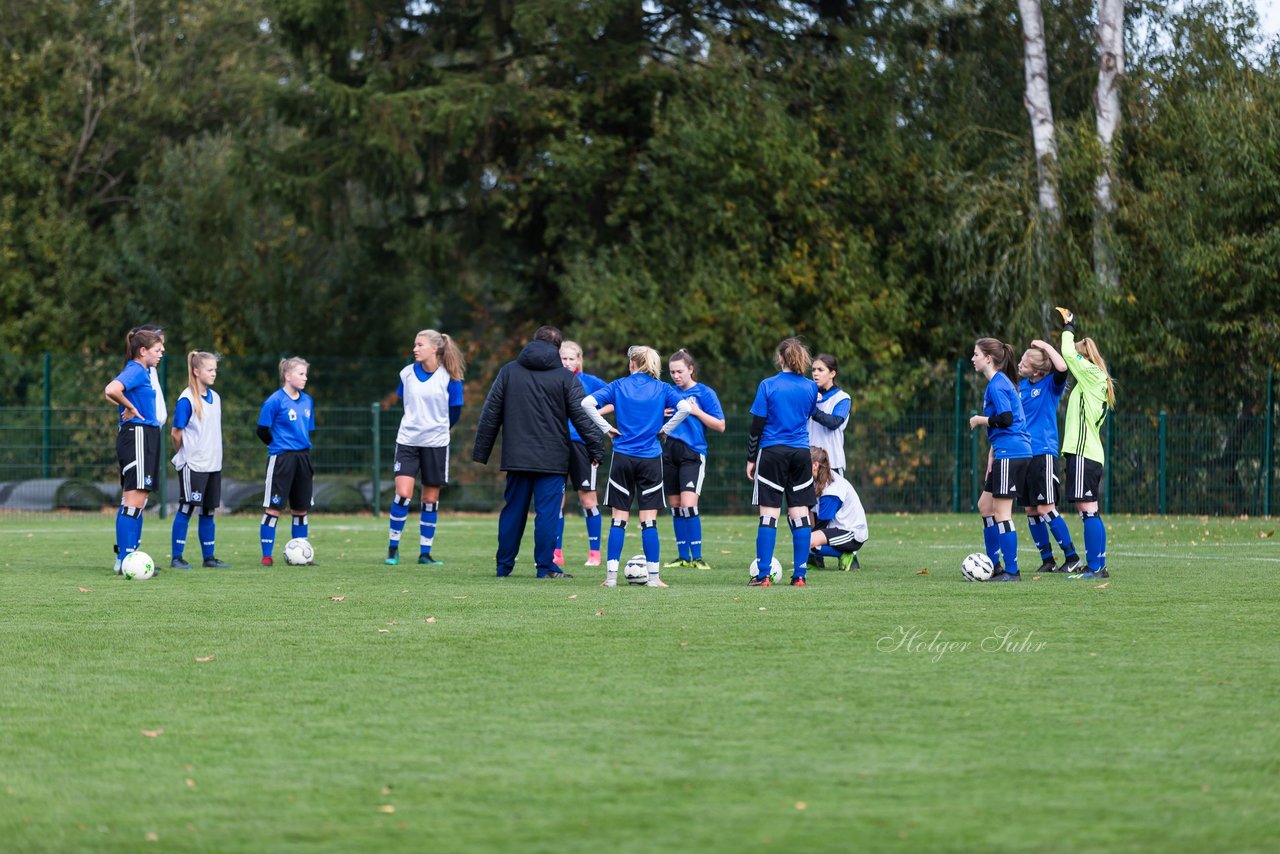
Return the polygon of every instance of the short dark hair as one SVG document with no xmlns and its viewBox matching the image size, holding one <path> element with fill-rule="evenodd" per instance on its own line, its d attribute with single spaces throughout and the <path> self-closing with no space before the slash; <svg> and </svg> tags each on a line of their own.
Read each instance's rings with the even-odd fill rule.
<svg viewBox="0 0 1280 854">
<path fill-rule="evenodd" d="M 545 325 L 537 330 L 532 338 L 536 341 L 543 341 L 558 347 L 562 344 L 562 335 L 559 329 L 553 326 Z"/>
</svg>

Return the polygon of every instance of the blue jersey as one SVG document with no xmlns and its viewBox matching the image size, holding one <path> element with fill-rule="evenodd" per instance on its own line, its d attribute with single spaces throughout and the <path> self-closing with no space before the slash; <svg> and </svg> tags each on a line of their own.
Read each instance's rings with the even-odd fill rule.
<svg viewBox="0 0 1280 854">
<path fill-rule="evenodd" d="M 641 458 L 661 457 L 661 445 L 657 438 L 658 432 L 667 419 L 663 410 L 676 407 L 681 399 L 675 388 L 644 373 L 636 373 L 612 382 L 592 394 L 599 408 L 612 404 L 620 436 L 613 440 L 614 452 Z"/>
<path fill-rule="evenodd" d="M 152 384 L 149 370 L 135 360 L 131 360 L 113 381 L 119 381 L 124 389 L 124 396 L 141 416 L 122 423 L 142 424 L 160 427 L 157 417 L 156 392 Z M 119 417 L 123 417 L 124 407 L 118 406 Z"/>
<path fill-rule="evenodd" d="M 988 426 L 989 440 L 996 459 L 1009 459 L 1028 458 L 1032 455 L 1031 444 L 1026 427 L 1026 419 L 1021 401 L 1011 380 L 1002 372 L 996 372 L 985 389 L 983 414 L 990 418 L 1005 412 L 1012 412 L 1013 423 L 1007 428 Z"/>
<path fill-rule="evenodd" d="M 783 371 L 760 382 L 750 411 L 752 415 L 766 418 L 759 447 L 781 446 L 808 449 L 810 445 L 808 422 L 816 407 L 818 396 L 818 385 L 812 380 L 797 374 Z"/>
<path fill-rule="evenodd" d="M 704 424 L 694 415 L 690 413 L 672 432 L 672 437 L 680 440 L 688 445 L 695 453 L 705 454 L 708 450 Z M 709 386 L 696 384 L 687 389 L 675 389 L 681 399 L 695 398 L 701 409 L 714 418 L 721 419 L 725 416 L 717 395 Z"/>
<path fill-rule="evenodd" d="M 584 390 L 584 396 L 588 395 L 592 395 L 597 391 L 605 387 L 606 383 L 598 377 L 581 372 L 576 374 L 577 377 Z M 570 440 L 576 442 L 583 443 L 583 439 L 571 420 L 569 420 L 568 424 Z"/>
<path fill-rule="evenodd" d="M 1027 427 L 1033 455 L 1046 454 L 1057 457 L 1059 442 L 1057 410 L 1065 388 L 1067 371 L 1046 376 L 1033 383 L 1029 378 L 1022 378 L 1019 383 L 1019 395 L 1027 421 Z"/>
<path fill-rule="evenodd" d="M 311 447 L 310 434 L 315 428 L 313 400 L 305 393 L 300 393 L 297 400 L 292 399 L 283 389 L 279 389 L 264 402 L 257 423 L 270 429 L 272 436 L 268 449 L 270 455 L 274 456 L 286 451 L 306 450 Z"/>
</svg>

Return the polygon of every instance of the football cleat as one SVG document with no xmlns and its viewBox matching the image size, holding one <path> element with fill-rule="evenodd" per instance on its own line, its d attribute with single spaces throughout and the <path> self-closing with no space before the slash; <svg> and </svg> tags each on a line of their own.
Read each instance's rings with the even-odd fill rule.
<svg viewBox="0 0 1280 854">
<path fill-rule="evenodd" d="M 1044 560 L 1041 566 L 1035 571 L 1039 573 L 1053 573 L 1057 571 L 1057 566 L 1052 557 Z"/>
<path fill-rule="evenodd" d="M 802 577 L 792 576 L 790 580 L 790 586 L 804 587 L 807 586 L 805 579 Z"/>
<path fill-rule="evenodd" d="M 557 566 L 563 566 L 565 562 L 562 549 L 558 548 L 554 550 L 553 557 L 553 563 Z"/>
<path fill-rule="evenodd" d="M 420 565 L 436 566 L 444 565 L 444 561 L 434 559 L 429 552 L 427 553 L 421 553 L 416 561 Z"/>
<path fill-rule="evenodd" d="M 587 560 L 584 565 L 588 567 L 597 567 L 601 565 L 601 559 L 599 550 L 591 550 Z"/>
<path fill-rule="evenodd" d="M 682 558 L 680 559 L 671 561 L 662 565 L 662 568 L 666 569 L 683 568 L 688 568 L 690 565 L 690 561 Z"/>
<path fill-rule="evenodd" d="M 1076 573 L 1081 571 L 1083 566 L 1077 554 L 1065 558 L 1062 564 L 1057 567 L 1057 572 L 1066 573 Z"/>
<path fill-rule="evenodd" d="M 1019 573 L 1010 573 L 1002 571 L 999 571 L 988 580 L 988 582 L 1020 582 L 1022 579 Z"/>
<path fill-rule="evenodd" d="M 214 568 L 227 569 L 232 568 L 232 565 L 224 562 L 214 556 L 209 557 L 204 559 L 202 565 L 206 568 Z"/>
<path fill-rule="evenodd" d="M 659 578 L 655 577 L 651 577 L 647 582 L 645 586 L 653 588 L 668 588 L 669 586 Z"/>
<path fill-rule="evenodd" d="M 710 570 L 711 568 L 705 560 L 701 558 L 697 558 L 690 561 L 688 565 L 690 568 L 702 570 Z"/>
<path fill-rule="evenodd" d="M 192 569 L 192 565 L 180 555 L 172 557 L 170 564 L 170 568 L 186 570 Z"/>
<path fill-rule="evenodd" d="M 399 561 L 398 551 L 398 547 L 392 546 L 388 548 L 387 556 L 384 562 L 386 565 L 393 566 L 398 565 Z"/>
<path fill-rule="evenodd" d="M 266 556 L 261 559 L 261 565 L 265 567 L 272 567 L 274 564 L 273 558 L 270 556 Z"/>
<path fill-rule="evenodd" d="M 122 564 L 121 558 L 115 558 L 113 565 L 113 570 L 114 574 L 119 575 L 123 575 Z"/>
<path fill-rule="evenodd" d="M 552 579 L 569 578 L 574 578 L 572 574 L 556 570 L 554 570 L 542 575 L 536 577 L 541 578 Z"/>
<path fill-rule="evenodd" d="M 760 587 L 767 587 L 772 586 L 770 578 L 766 576 L 762 578 L 757 576 L 750 579 L 747 586 Z"/>
<path fill-rule="evenodd" d="M 840 570 L 847 572 L 859 569 L 858 557 L 856 552 L 852 553 L 843 553 L 839 556 L 838 561 Z"/>
<path fill-rule="evenodd" d="M 1079 573 L 1068 575 L 1068 580 L 1083 580 L 1103 578 L 1110 578 L 1109 573 L 1106 568 L 1101 568 L 1097 570 L 1088 570 Z"/>
</svg>

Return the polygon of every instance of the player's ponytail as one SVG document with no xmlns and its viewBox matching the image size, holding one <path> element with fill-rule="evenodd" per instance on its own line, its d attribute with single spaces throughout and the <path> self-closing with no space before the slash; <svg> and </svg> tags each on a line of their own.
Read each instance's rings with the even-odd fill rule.
<svg viewBox="0 0 1280 854">
<path fill-rule="evenodd" d="M 994 338 L 986 337 L 976 340 L 975 348 L 993 360 L 993 364 L 997 371 L 1006 374 L 1016 387 L 1018 381 L 1014 352 L 1012 346 Z"/>
<path fill-rule="evenodd" d="M 815 488 L 818 495 L 822 494 L 827 486 L 833 482 L 834 477 L 831 471 L 828 453 L 820 447 L 810 446 L 811 460 L 817 467 L 814 477 Z"/>
<path fill-rule="evenodd" d="M 628 349 L 627 353 L 629 361 L 637 369 L 656 379 L 660 378 L 661 366 L 661 360 L 659 354 L 652 348 L 641 345 L 634 345 Z"/>
<path fill-rule="evenodd" d="M 812 363 L 812 357 L 809 350 L 800 339 L 792 337 L 784 340 L 777 347 L 776 354 L 780 367 L 784 370 L 804 376 L 809 373 Z"/>
<path fill-rule="evenodd" d="M 999 368 L 1011 381 L 1016 387 L 1018 383 L 1019 378 L 1017 374 L 1015 352 L 1012 346 L 1007 343 L 1001 342 L 1001 356 L 1002 364 L 999 364 Z"/>
<path fill-rule="evenodd" d="M 191 402 L 193 410 L 193 414 L 196 418 L 203 419 L 203 395 L 199 382 L 196 377 L 195 372 L 209 362 L 218 362 L 218 355 L 203 351 L 191 351 L 188 355 L 188 387 L 191 393 Z"/>
<path fill-rule="evenodd" d="M 465 370 L 465 360 L 459 348 L 450 336 L 442 333 L 444 345 L 440 352 L 440 358 L 452 380 L 460 381 L 464 378 Z"/>
<path fill-rule="evenodd" d="M 1092 338 L 1084 338 L 1075 343 L 1075 350 L 1100 369 L 1106 377 L 1106 396 L 1109 405 L 1114 408 L 1115 404 L 1114 381 L 1110 375 L 1105 362 L 1096 344 Z"/>
</svg>

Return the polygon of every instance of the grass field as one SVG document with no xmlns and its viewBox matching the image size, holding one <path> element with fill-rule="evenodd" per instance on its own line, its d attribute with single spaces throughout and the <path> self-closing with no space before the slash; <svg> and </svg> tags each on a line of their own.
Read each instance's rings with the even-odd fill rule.
<svg viewBox="0 0 1280 854">
<path fill-rule="evenodd" d="M 976 850 L 1275 851 L 1280 844 L 1280 650 L 1277 637 L 1279 553 L 1274 520 L 1109 517 L 1109 584 L 1047 576 L 1018 585 L 963 584 L 958 562 L 982 542 L 976 516 L 877 516 L 859 573 L 811 571 L 809 588 L 747 589 L 755 520 L 706 518 L 709 571 L 667 571 L 670 590 L 598 587 L 599 571 L 579 568 L 577 579 L 535 581 L 526 551 L 512 579 L 493 578 L 494 519 L 443 517 L 436 545 L 445 567 L 382 566 L 386 522 L 366 517 L 313 518 L 318 567 L 258 568 L 256 518 L 219 519 L 219 553 L 234 570 L 165 571 L 152 582 L 126 582 L 108 571 L 113 520 L 107 516 L 51 515 L 0 518 L 0 850 L 332 851 Z M 148 518 L 143 546 L 167 567 L 168 523 Z M 586 556 L 581 520 L 569 519 L 574 563 Z M 1023 566 L 1037 564 L 1023 529 Z"/>
</svg>

